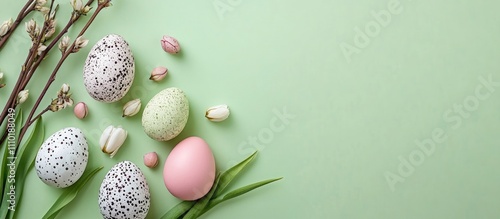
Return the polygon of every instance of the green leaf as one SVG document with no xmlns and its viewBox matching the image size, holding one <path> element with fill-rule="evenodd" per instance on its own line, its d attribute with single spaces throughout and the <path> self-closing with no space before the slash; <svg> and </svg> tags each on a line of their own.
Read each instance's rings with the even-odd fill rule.
<svg viewBox="0 0 500 219">
<path fill-rule="evenodd" d="M 42 117 L 40 117 L 35 123 L 30 132 L 29 136 L 24 143 L 19 149 L 17 155 L 16 164 L 15 189 L 16 204 L 16 209 L 20 208 L 21 201 L 24 187 L 25 180 L 31 167 L 34 162 L 37 153 L 39 148 L 43 142 L 44 138 L 44 129 Z M 12 219 L 16 213 L 16 211 L 11 211 L 8 218 Z"/>
<path fill-rule="evenodd" d="M 9 159 L 9 157 L 14 157 L 13 154 L 14 154 L 16 142 L 11 142 L 11 145 L 15 145 L 9 148 L 9 141 L 8 136 L 4 144 L 5 150 L 3 156 L 3 160 L 2 167 L 0 167 L 1 180 L 2 184 L 1 185 L 3 189 L 2 193 L 3 195 L 1 202 L 0 209 L 0 218 L 7 218 L 7 214 L 12 211 L 9 210 L 10 203 L 7 201 L 10 200 L 10 195 L 7 193 L 10 193 L 10 187 L 14 185 L 13 179 L 15 178 L 8 179 L 8 175 L 10 174 L 10 166 L 6 163 L 10 163 L 12 159 Z M 15 132 L 14 138 L 18 138 L 16 137 L 19 136 L 20 129 L 22 126 L 23 118 L 22 113 L 22 109 L 15 113 L 14 130 L 14 134 Z M 7 116 L 7 122 L 9 117 Z M 8 123 L 7 126 L 8 128 Z"/>
<path fill-rule="evenodd" d="M 175 219 L 179 218 L 183 215 L 190 209 L 195 205 L 196 201 L 183 201 L 171 209 L 164 215 L 159 219 Z"/>
<path fill-rule="evenodd" d="M 255 152 L 248 157 L 247 158 L 236 165 L 227 170 L 221 174 L 218 187 L 213 196 L 215 198 L 219 197 L 224 191 L 224 190 L 233 180 L 251 161 L 255 159 L 257 152 L 256 150 Z"/>
<path fill-rule="evenodd" d="M 72 201 L 73 201 L 79 192 L 88 181 L 99 171 L 103 168 L 102 166 L 90 171 L 86 171 L 78 181 L 73 185 L 65 190 L 52 206 L 43 217 L 43 219 L 54 219 L 61 210 Z"/>
<path fill-rule="evenodd" d="M 282 179 L 282 177 L 278 178 L 270 179 L 258 182 L 239 188 L 230 192 L 220 199 L 211 200 L 209 204 L 208 204 L 200 215 L 201 215 L 210 210 L 210 209 L 223 202 L 237 197 L 256 189 L 265 185 Z"/>
<path fill-rule="evenodd" d="M 191 208 L 183 218 L 184 219 L 194 219 L 201 215 L 201 214 L 205 208 L 208 204 L 215 192 L 219 184 L 220 176 L 219 174 L 218 174 L 214 183 L 212 187 L 208 193 L 204 197 L 197 201 L 195 205 Z"/>
<path fill-rule="evenodd" d="M 23 142 L 18 150 L 16 163 L 18 168 L 22 167 L 18 165 L 25 163 L 27 161 L 29 162 L 28 165 L 22 165 L 28 167 L 31 165 L 31 161 L 34 161 L 39 148 L 43 142 L 44 138 L 44 127 L 42 121 L 43 121 L 41 116 L 40 118 L 36 120 L 33 126 L 29 128 L 29 135 Z M 27 171 L 29 168 L 24 169 Z M 26 155 L 24 154 L 26 150 Z M 35 137 L 35 139 L 32 138 Z"/>
<path fill-rule="evenodd" d="M 8 136 L 3 143 L 2 147 L 4 147 L 4 152 L 2 160 L 2 165 L 0 168 L 0 178 L 1 176 L 0 184 L 0 188 L 3 189 L 4 188 L 4 184 L 6 180 L 8 174 L 7 167 L 7 158 L 9 154 L 8 141 L 9 143 Z M 22 112 L 20 109 L 19 113 L 15 114 L 14 123 L 14 130 L 18 129 L 18 125 L 22 122 Z M 7 122 L 5 129 L 6 132 L 10 129 L 6 126 L 13 123 Z M 5 121 L 9 121 L 9 115 L 11 115 L 12 114 L 8 114 Z M 0 136 L 0 138 L 4 133 L 3 131 Z M 9 128 L 12 129 L 12 128 L 13 127 Z"/>
<path fill-rule="evenodd" d="M 7 174 L 5 174 L 7 161 L 8 151 L 7 144 L 7 140 L 5 140 L 1 145 L 0 143 L 0 148 L 2 148 L 1 162 L 0 171 L 0 191 L 2 195 L 3 193 L 4 185 Z M 5 129 L 0 135 L 0 139 L 1 137 L 5 131 Z M 3 199 L 1 201 L 0 199 L 0 203 L 2 203 Z M 0 195 L 1 198 L 3 196 L 1 195 Z"/>
<path fill-rule="evenodd" d="M 222 199 L 218 197 L 223 193 L 225 188 L 240 174 L 242 170 L 246 168 L 249 163 L 255 159 L 257 151 L 256 151 L 244 160 L 227 170 L 221 174 L 218 174 L 216 181 L 207 195 L 201 199 L 189 202 L 185 201 L 178 204 L 167 212 L 161 219 L 165 219 L 192 218 L 196 218 L 202 215 L 210 209 L 223 202 L 242 195 L 255 189 L 283 178 L 279 178 L 266 180 L 248 185 L 227 193 Z"/>
</svg>

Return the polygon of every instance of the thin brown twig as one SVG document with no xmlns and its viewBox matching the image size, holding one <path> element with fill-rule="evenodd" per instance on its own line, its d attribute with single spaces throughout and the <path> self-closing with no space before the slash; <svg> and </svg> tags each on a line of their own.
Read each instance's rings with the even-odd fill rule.
<svg viewBox="0 0 500 219">
<path fill-rule="evenodd" d="M 49 111 L 50 110 L 50 106 L 48 106 L 38 114 L 32 119 L 31 120 L 26 122 L 26 123 L 29 127 L 31 125 L 45 113 Z"/>
<path fill-rule="evenodd" d="M 67 24 L 51 42 L 47 47 L 40 55 L 38 59 L 32 64 L 23 66 L 17 82 L 15 86 L 14 85 L 15 90 L 11 94 L 0 116 L 0 125 L 3 123 L 7 115 L 8 108 L 16 108 L 17 105 L 15 101 L 17 96 L 18 92 L 26 88 L 26 87 L 34 73 L 44 59 L 44 58 L 48 53 L 68 31 L 71 26 L 81 17 L 81 14 L 76 14 L 76 17 L 74 11 L 71 15 L 70 19 Z M 88 0 L 85 6 L 90 6 L 95 0 Z M 5 139 L 3 136 L 0 140 L 1 144 Z M 49 14 L 50 17 L 50 11 Z"/>
<path fill-rule="evenodd" d="M 23 65 L 17 81 L 11 94 L 6 104 L 0 117 L 0 125 L 2 124 L 7 115 L 8 108 L 16 108 L 17 104 L 17 94 L 26 87 L 21 85 L 24 80 L 27 76 L 26 72 L 27 66 L 31 66 L 38 53 L 38 48 L 41 43 L 42 39 L 47 31 L 48 23 L 46 20 L 40 32 L 38 37 L 34 40 L 30 49 L 27 57 Z M 55 0 L 52 0 L 50 6 L 48 14 L 50 15 L 52 11 Z M 4 142 L 6 137 L 6 131 L 0 139 L 0 144 Z M 37 1 L 32 1 L 35 2 Z"/>
<path fill-rule="evenodd" d="M 63 63 L 72 52 L 75 47 L 76 43 L 76 38 L 70 47 L 66 49 L 53 71 L 45 86 L 35 102 L 35 104 L 31 110 L 29 115 L 27 119 L 28 123 L 25 124 L 22 129 L 17 140 L 17 144 L 19 145 L 23 138 L 27 130 L 31 124 L 35 121 L 37 121 L 33 119 L 34 114 L 41 102 L 47 91 L 51 85 L 55 80 L 58 72 Z M 93 22 L 101 10 L 106 7 L 110 0 L 99 3 L 96 10 L 89 19 L 78 35 L 77 38 L 83 35 L 87 30 Z M 39 117 L 49 110 L 44 110 L 36 116 Z M 16 147 L 16 151 L 17 149 L 19 147 Z"/>
<path fill-rule="evenodd" d="M 0 52 L 1 50 L 14 31 L 24 18 L 30 13 L 35 10 L 35 6 L 36 2 L 35 0 L 28 0 L 26 4 L 24 6 L 20 11 L 16 19 L 13 23 L 11 27 L 8 31 L 5 36 L 3 36 L 0 40 Z"/>
<path fill-rule="evenodd" d="M 0 40 L 0 52 L 4 45 L 10 37 L 11 35 L 21 22 L 27 15 L 35 9 L 36 0 L 28 0 L 27 2 L 21 10 L 13 24 L 5 36 L 3 36 Z M 12 95 L 12 93 L 4 108 L 2 111 L 0 118 L 0 125 L 3 124 L 4 119 L 7 115 L 8 108 L 11 108 L 13 101 L 14 103 L 14 98 L 18 95 Z M 18 79 L 18 83 L 16 83 L 15 87 L 19 86 L 20 80 L 20 78 L 23 76 L 20 74 Z M 5 137 L 3 135 L 1 140 L 0 138 L 0 142 L 3 142 Z"/>
<path fill-rule="evenodd" d="M 76 16 L 72 16 L 77 12 L 73 12 L 71 17 L 67 24 L 51 42 L 47 47 L 46 50 L 41 53 L 40 57 L 45 57 L 46 55 L 58 42 L 68 31 L 71 26 L 83 15 L 79 14 L 76 14 Z M 30 70 L 26 73 L 27 75 L 26 79 L 25 79 L 21 85 L 23 89 L 26 87 L 34 73 L 39 66 L 43 60 L 43 58 L 41 58 L 35 62 L 32 66 Z M 95 0 L 89 0 L 86 5 L 86 6 L 90 6 L 94 1 Z"/>
</svg>

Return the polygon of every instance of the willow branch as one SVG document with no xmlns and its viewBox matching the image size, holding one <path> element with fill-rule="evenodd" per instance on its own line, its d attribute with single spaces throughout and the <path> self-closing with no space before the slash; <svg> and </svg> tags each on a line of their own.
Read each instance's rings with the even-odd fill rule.
<svg viewBox="0 0 500 219">
<path fill-rule="evenodd" d="M 19 145 L 26 132 L 30 125 L 34 122 L 33 118 L 34 114 L 41 102 L 47 91 L 56 78 L 56 76 L 60 68 L 69 55 L 74 52 L 75 46 L 77 41 L 75 40 L 70 47 L 66 49 L 53 71 L 42 91 L 38 97 L 27 119 L 28 122 L 25 124 L 21 130 L 17 143 Z M 107 0 L 99 3 L 97 8 L 90 18 L 86 24 L 82 29 L 78 35 L 77 38 L 82 36 L 87 30 L 93 22 L 101 10 L 107 6 L 110 1 L 111 0 Z M 40 113 L 39 116 L 40 116 L 44 113 Z M 16 151 L 17 149 L 19 147 L 16 147 Z"/>
<path fill-rule="evenodd" d="M 0 52 L 3 47 L 14 31 L 25 17 L 35 9 L 35 5 L 36 1 L 34 0 L 28 0 L 24 6 L 20 11 L 16 19 L 13 23 L 11 29 L 10 27 L 8 31 L 0 40 Z"/>
</svg>

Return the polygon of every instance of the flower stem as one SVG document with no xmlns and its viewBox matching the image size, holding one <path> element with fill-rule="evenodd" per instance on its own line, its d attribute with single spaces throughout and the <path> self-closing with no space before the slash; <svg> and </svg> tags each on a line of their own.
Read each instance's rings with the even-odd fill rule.
<svg viewBox="0 0 500 219">
<path fill-rule="evenodd" d="M 72 52 L 75 47 L 76 38 L 72 45 L 68 48 L 66 50 L 63 54 L 53 71 L 45 86 L 38 97 L 27 119 L 28 122 L 24 125 L 17 140 L 19 145 L 26 132 L 29 127 L 36 119 L 33 119 L 34 114 L 41 102 L 47 91 L 51 85 L 55 80 L 58 72 L 63 63 Z M 80 32 L 77 37 L 77 38 L 83 35 L 87 30 L 102 9 L 106 7 L 110 0 L 108 0 L 98 4 L 96 11 L 92 15 Z M 43 110 L 39 115 L 43 114 L 48 110 Z M 16 147 L 16 149 L 20 147 Z"/>
<path fill-rule="evenodd" d="M 66 25 L 59 33 L 51 42 L 43 52 L 41 53 L 36 61 L 33 58 L 30 63 L 30 56 L 27 57 L 25 63 L 22 67 L 21 72 L 12 92 L 0 116 L 0 125 L 3 123 L 7 115 L 8 108 L 16 108 L 16 99 L 17 95 L 20 91 L 25 89 L 30 80 L 34 73 L 50 50 L 54 47 L 63 36 L 63 35 L 67 33 L 69 29 L 82 15 L 78 14 L 77 13 L 75 17 L 73 13 L 70 19 Z M 32 46 L 29 54 L 36 54 L 38 46 Z M 89 0 L 85 5 L 89 6 L 95 1 L 93 0 Z M 0 138 L 0 145 L 6 139 L 4 138 Z M 51 6 L 49 13 L 49 15 L 51 10 L 52 12 L 53 0 Z M 47 26 L 47 22 L 45 22 L 43 27 Z M 45 33 L 39 35 L 43 36 Z"/>
</svg>

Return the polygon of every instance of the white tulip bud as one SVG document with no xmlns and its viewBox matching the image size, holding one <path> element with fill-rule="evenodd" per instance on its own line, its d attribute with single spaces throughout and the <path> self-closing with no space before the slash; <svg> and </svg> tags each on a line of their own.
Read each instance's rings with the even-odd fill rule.
<svg viewBox="0 0 500 219">
<path fill-rule="evenodd" d="M 123 112 L 122 117 L 130 117 L 135 115 L 139 112 L 141 107 L 141 103 L 140 99 L 135 99 L 126 103 L 123 107 Z"/>
<path fill-rule="evenodd" d="M 211 107 L 208 109 L 207 110 L 205 116 L 208 120 L 215 122 L 219 122 L 223 121 L 228 118 L 228 117 L 230 114 L 229 107 L 226 105 L 220 105 L 212 107 Z"/>
<path fill-rule="evenodd" d="M 23 90 L 19 92 L 17 96 L 17 103 L 20 104 L 24 103 L 28 98 L 29 96 L 29 90 Z"/>
<path fill-rule="evenodd" d="M 127 131 L 120 127 L 122 126 L 115 127 L 111 125 L 106 128 L 102 134 L 99 142 L 101 150 L 105 153 L 110 155 L 111 158 L 115 155 L 118 150 L 123 144 L 127 137 Z"/>
</svg>

